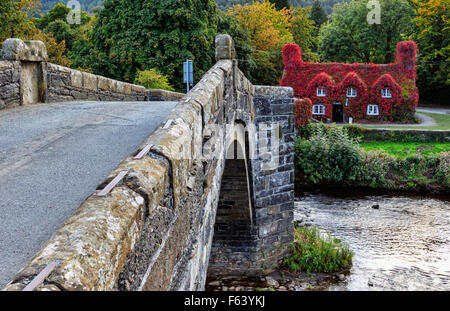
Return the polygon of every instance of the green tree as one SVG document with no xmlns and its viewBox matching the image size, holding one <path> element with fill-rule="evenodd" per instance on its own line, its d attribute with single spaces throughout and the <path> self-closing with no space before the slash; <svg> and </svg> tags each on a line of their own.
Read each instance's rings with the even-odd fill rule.
<svg viewBox="0 0 450 311">
<path fill-rule="evenodd" d="M 444 101 L 448 99 L 450 83 L 450 10 L 448 1 L 426 0 L 410 0 L 415 6 L 417 13 L 415 20 L 417 28 L 417 33 L 412 37 L 418 42 L 420 53 L 420 58 L 418 66 L 418 85 L 421 92 L 427 98 Z"/>
<path fill-rule="evenodd" d="M 67 19 L 68 14 L 71 12 L 71 9 L 64 4 L 58 3 L 49 11 L 43 16 L 35 21 L 37 27 L 47 34 L 52 33 L 57 42 L 65 41 L 67 49 L 70 50 L 72 47 L 74 42 L 81 34 L 84 25 L 85 25 L 91 21 L 92 17 L 87 14 L 86 12 L 82 11 L 81 12 L 80 24 L 68 24 Z"/>
<path fill-rule="evenodd" d="M 367 7 L 368 0 L 355 0 L 349 3 L 345 3 L 337 4 L 334 8 L 332 16 L 330 21 L 322 26 L 319 36 L 319 44 L 318 49 L 321 59 L 328 61 L 353 62 L 360 62 L 387 63 L 395 61 L 397 43 L 411 35 L 413 28 L 413 22 L 414 12 L 405 0 L 379 0 L 382 14 L 380 24 L 368 24 L 367 17 L 369 10 Z"/>
<path fill-rule="evenodd" d="M 36 25 L 39 29 L 43 30 L 49 26 L 53 22 L 59 20 L 67 23 L 67 17 L 71 10 L 70 8 L 65 5 L 61 3 L 57 3 L 54 7 L 49 10 L 46 14 L 36 21 Z M 81 12 L 80 24 L 73 24 L 69 26 L 72 28 L 79 28 L 89 22 L 91 18 L 86 12 L 82 11 Z"/>
<path fill-rule="evenodd" d="M 327 15 L 321 4 L 318 0 L 316 0 L 313 5 L 311 9 L 310 15 L 312 20 L 314 21 L 317 28 L 316 32 L 316 36 L 322 24 L 324 24 L 328 19 Z"/>
<path fill-rule="evenodd" d="M 294 42 L 300 46 L 302 50 L 302 60 L 310 62 L 314 62 L 318 61 L 318 55 L 312 51 L 316 49 L 317 39 L 315 35 L 316 31 L 316 27 L 313 20 L 309 18 L 311 10 L 311 8 L 298 8 L 293 10 L 292 17 L 292 31 Z"/>
<path fill-rule="evenodd" d="M 191 59 L 194 63 L 194 79 L 198 80 L 214 63 L 214 39 L 217 28 L 217 6 L 213 0 L 191 0 L 187 1 L 171 0 L 105 0 L 104 9 L 99 12 L 93 35 L 95 48 L 98 52 L 107 56 L 108 67 L 101 69 L 96 73 L 104 74 L 117 79 L 133 82 L 137 71 L 153 68 L 168 76 L 172 84 L 179 90 L 184 90 L 182 63 L 187 59 Z"/>
<path fill-rule="evenodd" d="M 65 41 L 57 42 L 53 36 L 52 33 L 46 34 L 40 31 L 35 35 L 34 34 L 33 39 L 41 41 L 45 44 L 47 51 L 48 57 L 48 61 L 55 64 L 68 67 L 71 65 L 71 61 L 67 58 L 66 54 L 66 50 Z"/>
<path fill-rule="evenodd" d="M 76 36 L 76 34 L 71 28 L 68 23 L 65 22 L 61 20 L 56 20 L 52 22 L 42 31 L 47 34 L 52 33 L 57 42 L 60 42 L 65 41 L 67 49 L 71 49 L 74 40 Z"/>
<path fill-rule="evenodd" d="M 114 77 L 115 73 L 116 67 L 105 53 L 100 51 L 95 48 L 93 36 L 94 32 L 95 18 L 94 18 L 81 28 L 80 33 L 77 39 L 73 44 L 72 49 L 67 53 L 72 63 L 72 68 L 90 72 L 100 73 L 106 76 Z"/>
</svg>

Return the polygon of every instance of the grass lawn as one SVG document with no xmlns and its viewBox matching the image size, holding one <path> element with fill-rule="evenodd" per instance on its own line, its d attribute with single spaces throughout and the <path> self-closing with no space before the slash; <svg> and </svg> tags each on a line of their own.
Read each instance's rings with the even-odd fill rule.
<svg viewBox="0 0 450 311">
<path fill-rule="evenodd" d="M 390 126 L 384 125 L 374 126 L 370 126 L 370 128 L 379 128 L 400 129 L 419 129 L 440 130 L 450 130 L 450 115 L 440 114 L 431 113 L 425 112 L 420 112 L 420 113 L 428 116 L 431 117 L 435 120 L 436 124 L 437 125 L 431 126 L 419 126 L 421 125 L 413 126 Z"/>
<path fill-rule="evenodd" d="M 435 153 L 439 153 L 445 151 L 450 151 L 450 143 L 412 143 L 390 142 L 375 142 L 371 142 L 361 143 L 361 147 L 367 150 L 383 150 L 392 155 L 398 158 L 404 158 L 410 155 L 415 155 L 421 152 L 425 157 Z"/>
</svg>

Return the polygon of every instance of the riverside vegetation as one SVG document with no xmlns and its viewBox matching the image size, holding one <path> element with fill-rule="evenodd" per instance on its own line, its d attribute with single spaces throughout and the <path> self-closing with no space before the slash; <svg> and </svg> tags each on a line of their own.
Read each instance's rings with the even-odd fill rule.
<svg viewBox="0 0 450 311">
<path fill-rule="evenodd" d="M 304 188 L 341 186 L 348 187 L 360 187 L 390 190 L 441 193 L 449 192 L 450 187 L 450 152 L 447 144 L 441 144 L 434 142 L 425 142 L 413 137 L 405 137 L 407 141 L 375 142 L 366 142 L 361 145 L 361 131 L 356 127 L 344 128 L 320 124 L 309 124 L 299 129 L 299 137 L 295 144 L 296 154 L 296 184 Z M 389 151 L 397 142 L 400 146 L 408 143 L 417 146 L 414 153 L 410 148 L 395 149 L 395 152 Z"/>
<path fill-rule="evenodd" d="M 291 270 L 295 272 L 304 271 L 308 273 L 317 272 L 322 272 L 329 273 L 336 272 L 349 267 L 351 265 L 353 253 L 349 249 L 347 245 L 340 240 L 332 237 L 330 234 L 323 234 L 315 227 L 296 227 L 294 233 L 294 242 L 292 245 L 292 254 L 288 257 L 284 259 L 284 265 Z"/>
</svg>

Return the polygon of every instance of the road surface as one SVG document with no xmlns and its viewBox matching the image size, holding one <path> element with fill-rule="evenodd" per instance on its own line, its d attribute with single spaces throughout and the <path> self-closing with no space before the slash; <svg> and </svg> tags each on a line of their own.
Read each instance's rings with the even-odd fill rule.
<svg viewBox="0 0 450 311">
<path fill-rule="evenodd" d="M 415 111 L 420 112 L 425 112 L 439 114 L 450 114 L 450 109 L 448 108 L 433 108 L 419 107 L 415 109 L 417 110 Z"/>
<path fill-rule="evenodd" d="M 46 104 L 19 107 L 0 111 L 0 288 L 4 287 L 65 221 L 121 161 L 134 152 L 172 110 L 176 103 L 172 102 L 72 102 L 68 103 Z"/>
</svg>

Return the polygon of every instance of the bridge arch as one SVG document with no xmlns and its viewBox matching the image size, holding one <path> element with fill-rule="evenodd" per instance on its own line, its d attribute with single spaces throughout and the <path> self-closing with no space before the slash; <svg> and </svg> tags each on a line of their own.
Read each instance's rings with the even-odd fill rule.
<svg viewBox="0 0 450 311">
<path fill-rule="evenodd" d="M 242 256 L 248 255 L 248 248 L 255 245 L 255 212 L 254 207 L 251 159 L 251 143 L 249 140 L 249 129 L 243 121 L 238 120 L 234 123 L 231 133 L 226 153 L 224 169 L 221 182 L 219 200 L 214 228 L 214 232 L 209 267 L 209 269 L 213 274 L 225 267 L 228 274 L 233 272 L 233 266 L 236 266 L 236 272 L 242 271 Z"/>
</svg>

